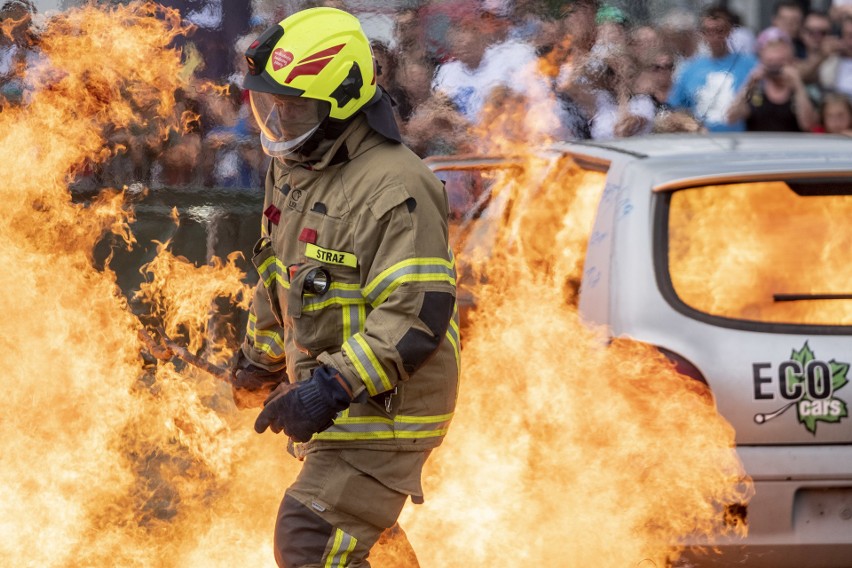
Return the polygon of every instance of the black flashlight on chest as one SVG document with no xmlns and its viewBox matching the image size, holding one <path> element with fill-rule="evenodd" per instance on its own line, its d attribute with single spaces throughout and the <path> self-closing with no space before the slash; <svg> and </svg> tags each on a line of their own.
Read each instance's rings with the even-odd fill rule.
<svg viewBox="0 0 852 568">
<path fill-rule="evenodd" d="M 329 290 L 332 282 L 332 279 L 329 271 L 324 268 L 319 267 L 311 270 L 307 273 L 303 282 L 303 291 L 310 294 L 321 295 Z"/>
</svg>

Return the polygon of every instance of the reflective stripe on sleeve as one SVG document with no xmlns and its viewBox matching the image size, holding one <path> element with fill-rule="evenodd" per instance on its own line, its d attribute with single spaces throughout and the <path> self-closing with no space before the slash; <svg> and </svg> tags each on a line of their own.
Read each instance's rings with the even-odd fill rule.
<svg viewBox="0 0 852 568">
<path fill-rule="evenodd" d="M 333 537 L 333 542 L 325 561 L 324 568 L 345 568 L 348 564 L 348 557 L 354 549 L 357 543 L 357 539 L 340 529 L 335 529 L 335 533 Z"/>
<path fill-rule="evenodd" d="M 354 366 L 360 378 L 365 385 L 370 396 L 389 390 L 393 387 L 387 374 L 372 349 L 360 333 L 355 333 L 343 344 L 342 349 Z"/>
<path fill-rule="evenodd" d="M 289 289 L 289 282 L 286 276 L 286 268 L 280 260 L 274 256 L 269 256 L 257 269 L 258 273 L 265 286 L 268 288 L 274 280 L 285 289 Z"/>
<path fill-rule="evenodd" d="M 458 319 L 458 304 L 454 304 L 453 314 L 445 336 L 453 348 L 458 371 L 459 375 L 461 373 L 460 360 L 460 335 Z"/>
<path fill-rule="evenodd" d="M 451 256 L 451 261 L 440 258 L 418 258 L 405 260 L 390 267 L 381 273 L 365 287 L 363 293 L 369 303 L 374 307 L 383 303 L 392 292 L 402 284 L 409 282 L 447 282 L 455 286 L 456 282 L 454 263 Z"/>
<path fill-rule="evenodd" d="M 335 441 L 353 441 L 403 439 L 419 439 L 439 437 L 445 437 L 454 413 L 433 416 L 398 416 L 394 419 L 379 417 L 356 417 L 340 416 L 336 418 L 333 425 L 326 430 L 315 435 L 313 439 Z"/>
<path fill-rule="evenodd" d="M 251 313 L 249 315 L 246 333 L 252 344 L 257 350 L 263 352 L 273 359 L 282 359 L 285 355 L 285 346 L 283 338 L 279 333 L 271 330 L 258 330 L 256 327 L 257 318 L 255 314 Z"/>
</svg>

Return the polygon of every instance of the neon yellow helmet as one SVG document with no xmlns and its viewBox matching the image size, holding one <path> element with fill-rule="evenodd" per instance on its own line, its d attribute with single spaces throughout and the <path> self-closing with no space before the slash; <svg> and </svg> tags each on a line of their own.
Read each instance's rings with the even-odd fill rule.
<svg viewBox="0 0 852 568">
<path fill-rule="evenodd" d="M 329 115 L 332 119 L 347 120 L 373 99 L 377 92 L 376 75 L 371 47 L 358 19 L 349 13 L 334 8 L 318 7 L 297 12 L 264 32 L 249 48 L 246 53 L 249 69 L 243 86 L 250 91 L 315 99 L 330 104 Z"/>
</svg>

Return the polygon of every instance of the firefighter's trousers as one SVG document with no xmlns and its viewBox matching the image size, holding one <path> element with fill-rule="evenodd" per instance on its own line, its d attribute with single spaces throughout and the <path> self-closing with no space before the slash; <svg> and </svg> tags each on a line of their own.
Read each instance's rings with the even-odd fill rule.
<svg viewBox="0 0 852 568">
<path fill-rule="evenodd" d="M 281 568 L 370 568 L 367 556 L 383 531 L 394 525 L 409 495 L 422 496 L 419 485 L 421 468 L 429 452 L 405 452 L 346 449 L 314 451 L 305 457 L 303 467 L 295 482 L 287 490 L 280 506 L 275 529 L 275 559 Z M 381 482 L 373 475 L 365 473 L 364 468 L 380 474 Z"/>
</svg>

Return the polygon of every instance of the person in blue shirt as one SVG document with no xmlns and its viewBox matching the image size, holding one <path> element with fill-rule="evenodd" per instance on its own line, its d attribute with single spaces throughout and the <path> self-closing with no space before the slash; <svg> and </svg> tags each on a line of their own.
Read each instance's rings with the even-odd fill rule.
<svg viewBox="0 0 852 568">
<path fill-rule="evenodd" d="M 742 85 L 746 82 L 757 61 L 753 55 L 745 53 L 731 53 L 727 41 L 732 28 L 733 16 L 725 7 L 714 6 L 703 10 L 701 22 L 701 32 L 709 51 L 709 55 L 700 55 L 685 63 L 677 77 L 670 93 L 668 102 L 674 109 L 683 109 L 689 112 L 710 132 L 745 131 L 745 121 L 728 122 L 728 111 Z"/>
</svg>

